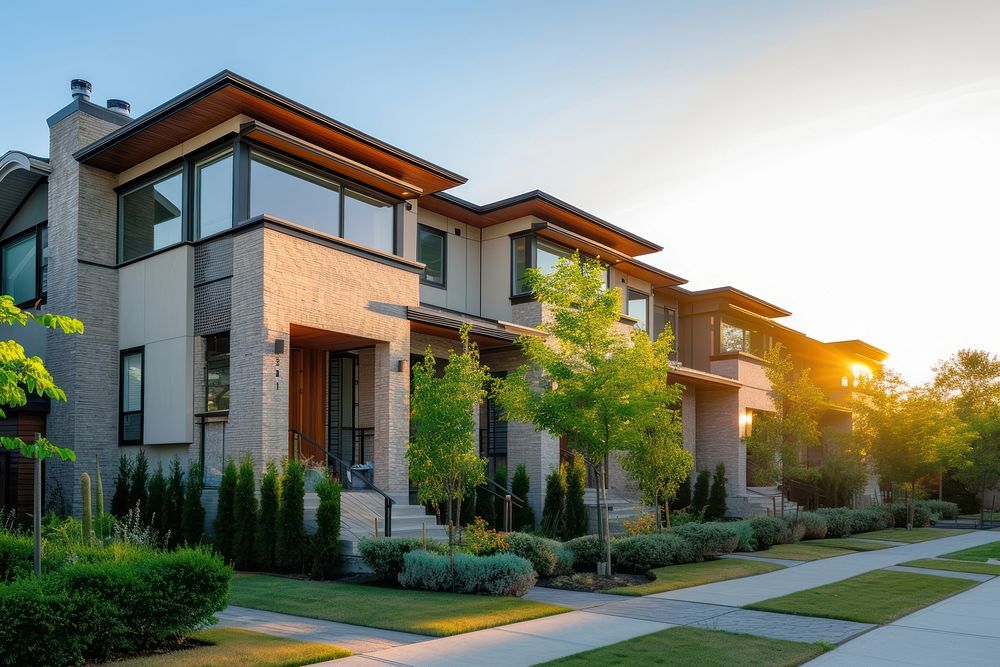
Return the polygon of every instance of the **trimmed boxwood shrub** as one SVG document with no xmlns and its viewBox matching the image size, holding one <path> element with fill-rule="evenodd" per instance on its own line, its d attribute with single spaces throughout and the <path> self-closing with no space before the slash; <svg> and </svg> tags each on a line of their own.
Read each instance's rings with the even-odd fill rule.
<svg viewBox="0 0 1000 667">
<path fill-rule="evenodd" d="M 795 520 L 794 517 L 784 518 L 785 526 L 785 532 L 782 542 L 788 544 L 793 544 L 802 540 L 806 531 L 805 527 L 802 523 Z"/>
<path fill-rule="evenodd" d="M 754 541 L 758 550 L 765 550 L 776 544 L 782 543 L 786 537 L 786 524 L 782 520 L 775 517 L 765 516 L 756 516 L 749 519 L 753 535 Z"/>
<path fill-rule="evenodd" d="M 826 519 L 823 515 L 813 512 L 800 512 L 794 517 L 793 521 L 802 525 L 804 530 L 802 538 L 804 540 L 821 539 L 827 536 L 827 523 Z"/>
<path fill-rule="evenodd" d="M 415 550 L 404 554 L 404 567 L 398 578 L 400 584 L 405 588 L 438 591 L 450 591 L 497 596 L 522 596 L 533 587 L 537 578 L 532 566 L 527 560 L 509 553 L 478 557 L 459 552 L 454 555 L 454 587 L 452 581 L 451 559 L 446 555 L 436 554 L 421 550 Z"/>
<path fill-rule="evenodd" d="M 943 519 L 953 519 L 957 518 L 959 509 L 956 503 L 947 501 L 932 499 L 917 501 L 917 506 L 925 508 L 933 515 Z"/>
<path fill-rule="evenodd" d="M 548 577 L 568 573 L 571 569 L 565 570 L 564 565 L 568 558 L 571 564 L 573 559 L 565 555 L 561 560 L 557 551 L 563 548 L 559 542 L 527 533 L 514 532 L 506 535 L 507 543 L 507 552 L 521 557 L 529 561 L 539 577 Z"/>
<path fill-rule="evenodd" d="M 693 523 L 680 526 L 670 532 L 685 539 L 691 544 L 695 551 L 697 559 L 714 558 L 720 555 L 733 552 L 740 544 L 740 533 L 728 523 L 716 522 L 709 522 L 702 524 Z"/>
<path fill-rule="evenodd" d="M 563 543 L 563 548 L 571 552 L 574 557 L 573 565 L 575 570 L 580 571 L 595 570 L 596 564 L 601 558 L 600 539 L 595 535 L 585 535 L 570 540 Z"/>
<path fill-rule="evenodd" d="M 873 506 L 873 507 L 851 510 L 851 534 L 855 534 L 886 529 L 890 527 L 892 522 L 892 517 L 888 509 L 883 506 Z"/>
<path fill-rule="evenodd" d="M 737 545 L 734 551 L 741 552 L 751 552 L 756 551 L 756 544 L 753 535 L 752 525 L 746 520 L 727 522 L 725 525 L 737 533 L 739 540 Z"/>
<path fill-rule="evenodd" d="M 404 557 L 407 553 L 421 549 L 442 553 L 447 553 L 447 545 L 428 540 L 425 547 L 421 540 L 414 538 L 363 538 L 358 546 L 361 557 L 379 579 L 395 580 L 402 571 L 404 566 Z"/>
<path fill-rule="evenodd" d="M 825 518 L 827 522 L 827 537 L 834 538 L 839 538 L 846 537 L 852 534 L 852 525 L 853 523 L 852 510 L 845 508 L 822 508 L 816 511 Z"/>
<path fill-rule="evenodd" d="M 914 504 L 913 513 L 913 527 L 929 527 L 932 523 L 932 516 L 929 509 L 918 501 Z M 895 527 L 904 529 L 907 525 L 907 506 L 905 502 L 897 502 L 892 504 L 892 511 Z"/>
<path fill-rule="evenodd" d="M 616 567 L 624 571 L 641 572 L 670 565 L 694 562 L 699 559 L 698 549 L 687 539 L 671 532 L 637 535 L 619 539 L 612 541 L 612 559 Z"/>
</svg>

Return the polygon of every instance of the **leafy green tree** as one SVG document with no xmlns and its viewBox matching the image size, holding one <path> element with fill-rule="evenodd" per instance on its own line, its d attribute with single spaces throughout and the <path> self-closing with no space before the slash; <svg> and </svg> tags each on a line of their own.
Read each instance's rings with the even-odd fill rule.
<svg viewBox="0 0 1000 667">
<path fill-rule="evenodd" d="M 468 339 L 471 327 L 464 325 L 460 332 L 462 352 L 451 350 L 442 373 L 438 373 L 435 360 L 429 348 L 424 359 L 413 367 L 413 383 L 411 399 L 411 426 L 413 434 L 406 452 L 411 477 L 418 486 L 418 497 L 421 502 L 444 503 L 447 508 L 447 520 L 449 535 L 449 550 L 453 558 L 455 540 L 454 531 L 453 503 L 457 503 L 460 517 L 462 499 L 471 489 L 485 481 L 486 461 L 479 456 L 475 446 L 473 412 L 485 399 L 488 372 L 480 362 L 478 347 Z"/>
<path fill-rule="evenodd" d="M 201 464 L 197 462 L 190 462 L 185 484 L 182 517 L 182 537 L 185 544 L 196 545 L 200 543 L 204 533 L 205 511 L 201 499 L 203 488 L 203 473 Z"/>
<path fill-rule="evenodd" d="M 302 573 L 305 563 L 307 540 L 304 525 L 304 468 L 301 462 L 292 459 L 284 461 L 279 491 L 279 505 L 276 554 L 279 565 L 288 570 Z"/>
<path fill-rule="evenodd" d="M 696 478 L 691 506 L 692 510 L 697 513 L 702 513 L 706 508 L 708 503 L 709 497 L 711 474 L 709 470 L 700 470 Z"/>
<path fill-rule="evenodd" d="M 725 465 L 721 462 L 717 464 L 711 487 L 709 498 L 705 513 L 705 518 L 709 520 L 715 520 L 722 519 L 725 515 L 727 507 L 727 495 L 726 486 L 727 480 L 726 476 Z"/>
<path fill-rule="evenodd" d="M 541 530 L 547 537 L 557 539 L 565 532 L 564 525 L 567 488 L 566 467 L 563 463 L 552 470 L 546 478 L 546 492 L 544 497 Z"/>
<path fill-rule="evenodd" d="M 129 510 L 139 507 L 140 514 L 144 523 L 151 523 L 152 515 L 158 510 L 150 507 L 149 508 L 147 487 L 149 475 L 148 459 L 141 448 L 137 454 L 129 489 Z"/>
<path fill-rule="evenodd" d="M 256 553 L 257 501 L 255 493 L 254 459 L 248 454 L 243 454 L 238 470 L 234 497 L 233 526 L 233 550 L 235 563 L 238 568 L 247 569 L 254 563 Z"/>
<path fill-rule="evenodd" d="M 235 500 L 238 472 L 235 462 L 230 458 L 224 467 L 218 491 L 217 513 L 213 525 L 215 546 L 226 562 L 234 561 Z"/>
<path fill-rule="evenodd" d="M 587 534 L 588 524 L 588 518 L 585 503 L 586 473 L 586 466 L 583 455 L 574 451 L 566 465 L 566 475 L 567 485 L 565 506 L 564 529 L 561 538 L 565 541 Z"/>
<path fill-rule="evenodd" d="M 134 466 L 133 459 L 127 455 L 122 454 L 119 458 L 119 464 L 112 498 L 111 511 L 113 515 L 119 518 L 123 518 L 129 510 L 129 500 L 131 480 Z"/>
<path fill-rule="evenodd" d="M 533 509 L 527 501 L 530 490 L 530 480 L 526 468 L 522 463 L 516 467 L 511 483 L 511 490 L 515 496 L 521 497 L 525 501 L 521 506 L 514 505 L 512 512 L 512 527 L 514 531 L 529 530 L 534 529 L 536 520 Z"/>
<path fill-rule="evenodd" d="M 798 465 L 807 448 L 821 444 L 819 417 L 825 406 L 826 398 L 822 390 L 812 382 L 809 368 L 796 369 L 789 351 L 779 342 L 764 354 L 765 374 L 771 385 L 770 395 L 775 409 L 771 412 L 761 411 L 755 413 L 751 432 L 745 440 L 752 481 L 756 485 L 773 485 L 781 482 L 784 470 Z"/>
<path fill-rule="evenodd" d="M 648 335 L 637 329 L 625 330 L 619 323 L 622 311 L 620 289 L 606 289 L 604 263 L 575 254 L 557 261 L 555 270 L 548 274 L 529 268 L 526 280 L 536 301 L 541 303 L 546 314 L 539 328 L 548 336 L 521 336 L 517 342 L 528 362 L 512 374 L 496 383 L 495 394 L 508 419 L 531 423 L 538 429 L 565 436 L 571 449 L 582 453 L 597 469 L 598 500 L 601 525 L 602 560 L 609 576 L 611 569 L 610 546 L 605 483 L 605 460 L 613 450 L 626 448 L 635 441 L 643 413 L 649 403 L 642 388 L 649 386 L 652 376 L 664 371 L 660 367 L 635 364 L 639 356 L 634 350 Z M 670 340 L 662 339 L 652 345 L 667 348 Z M 653 354 L 658 359 L 666 355 Z"/>
<path fill-rule="evenodd" d="M 339 540 L 341 525 L 341 485 L 325 475 L 316 482 L 315 490 L 319 498 L 319 503 L 316 515 L 317 530 L 313 538 L 313 558 L 312 577 L 317 578 L 327 577 L 332 574 L 339 557 Z"/>
<path fill-rule="evenodd" d="M 260 511 L 258 517 L 257 540 L 258 551 L 257 555 L 258 561 L 266 570 L 273 570 L 276 566 L 276 553 L 278 502 L 278 476 L 276 464 L 273 460 L 269 460 L 266 465 L 264 473 L 261 479 L 260 500 Z"/>
<path fill-rule="evenodd" d="M 150 480 L 148 484 L 148 504 L 155 516 L 154 526 L 162 536 L 165 532 L 165 502 L 167 490 L 167 480 L 163 473 L 162 464 L 158 464 L 157 468 Z"/>
</svg>

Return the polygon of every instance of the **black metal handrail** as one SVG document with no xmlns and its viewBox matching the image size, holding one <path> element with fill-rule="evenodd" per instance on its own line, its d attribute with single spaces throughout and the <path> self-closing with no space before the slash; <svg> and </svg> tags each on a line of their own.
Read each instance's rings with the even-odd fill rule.
<svg viewBox="0 0 1000 667">
<path fill-rule="evenodd" d="M 343 480 L 352 479 L 356 474 L 371 489 L 383 497 L 384 501 L 384 537 L 391 537 L 392 507 L 395 502 L 388 494 L 383 491 L 364 475 L 352 470 L 347 463 L 321 446 L 308 436 L 296 429 L 288 429 L 293 441 L 293 451 L 299 458 L 302 454 L 301 445 L 303 440 L 319 452 L 323 453 L 327 459 L 326 464 L 330 468 L 332 463 L 337 466 L 336 472 L 338 479 Z"/>
</svg>

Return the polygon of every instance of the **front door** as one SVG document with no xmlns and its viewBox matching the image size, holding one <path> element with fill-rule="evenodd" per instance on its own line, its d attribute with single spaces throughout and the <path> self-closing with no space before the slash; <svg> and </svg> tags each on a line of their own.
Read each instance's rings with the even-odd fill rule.
<svg viewBox="0 0 1000 667">
<path fill-rule="evenodd" d="M 301 440 L 302 454 L 304 458 L 310 458 L 324 464 L 326 442 L 325 419 L 326 378 L 324 372 L 326 352 L 322 350 L 299 348 L 292 348 L 290 352 L 289 405 L 289 429 L 297 431 L 304 436 Z M 293 456 L 294 452 L 289 451 L 289 455 Z"/>
</svg>

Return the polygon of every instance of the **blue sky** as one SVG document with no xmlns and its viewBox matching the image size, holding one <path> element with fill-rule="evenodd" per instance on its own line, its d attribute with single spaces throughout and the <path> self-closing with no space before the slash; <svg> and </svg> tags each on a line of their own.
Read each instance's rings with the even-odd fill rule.
<svg viewBox="0 0 1000 667">
<path fill-rule="evenodd" d="M 1000 315 L 991 307 L 1000 209 L 995 194 L 1000 161 L 1000 3 L 910 0 L 897 2 L 460 2 L 18 3 L 0 8 L 5 34 L 4 82 L 9 103 L 0 106 L 0 147 L 47 154 L 46 117 L 68 103 L 68 80 L 78 76 L 94 83 L 94 101 L 123 97 L 138 115 L 226 67 L 340 120 L 470 178 L 455 194 L 481 203 L 538 187 L 654 240 L 666 250 L 649 261 L 688 278 L 695 289 L 729 283 L 794 311 L 786 323 L 825 340 L 861 337 L 894 353 L 892 363 L 913 380 L 926 379 L 931 363 L 961 347 L 1000 347 Z"/>
</svg>

